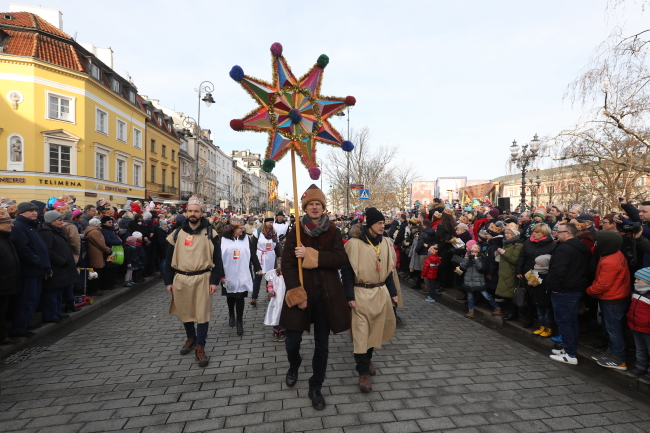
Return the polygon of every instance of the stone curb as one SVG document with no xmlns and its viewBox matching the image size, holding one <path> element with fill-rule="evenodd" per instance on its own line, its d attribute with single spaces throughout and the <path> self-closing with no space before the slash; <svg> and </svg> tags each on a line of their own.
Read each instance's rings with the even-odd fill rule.
<svg viewBox="0 0 650 433">
<path fill-rule="evenodd" d="M 83 306 L 80 312 L 70 313 L 70 317 L 59 323 L 44 323 L 42 327 L 35 331 L 37 334 L 29 338 L 21 338 L 16 344 L 0 347 L 0 360 L 5 359 L 49 334 L 55 331 L 92 313 L 115 300 L 130 293 L 135 290 L 144 289 L 148 289 L 163 280 L 161 278 L 151 277 L 140 284 L 129 287 L 117 287 L 113 290 L 106 292 L 103 296 L 94 298 L 94 304 Z"/>
</svg>

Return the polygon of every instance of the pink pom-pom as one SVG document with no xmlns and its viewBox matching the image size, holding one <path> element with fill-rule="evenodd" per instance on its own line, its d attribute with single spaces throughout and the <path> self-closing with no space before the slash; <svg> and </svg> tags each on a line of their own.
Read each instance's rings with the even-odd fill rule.
<svg viewBox="0 0 650 433">
<path fill-rule="evenodd" d="M 313 167 L 309 169 L 309 174 L 311 178 L 311 179 L 316 180 L 320 179 L 321 171 L 320 169 L 316 167 Z"/>
<path fill-rule="evenodd" d="M 278 42 L 274 42 L 276 43 L 273 43 L 270 49 L 271 52 L 273 56 L 278 57 L 282 55 L 283 49 L 282 45 Z"/>
<path fill-rule="evenodd" d="M 354 106 L 356 103 L 356 98 L 352 96 L 347 96 L 345 99 L 345 104 L 348 106 Z"/>
<path fill-rule="evenodd" d="M 244 128 L 244 122 L 240 119 L 234 119 L 230 121 L 230 125 L 233 130 L 238 131 L 242 131 Z"/>
</svg>

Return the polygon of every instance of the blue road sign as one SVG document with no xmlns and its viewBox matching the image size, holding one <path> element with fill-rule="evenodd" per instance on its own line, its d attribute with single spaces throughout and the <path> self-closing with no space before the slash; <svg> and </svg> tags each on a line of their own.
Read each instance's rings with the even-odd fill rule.
<svg viewBox="0 0 650 433">
<path fill-rule="evenodd" d="M 360 189 L 360 199 L 364 199 L 366 200 L 370 199 L 370 193 L 369 189 Z"/>
</svg>

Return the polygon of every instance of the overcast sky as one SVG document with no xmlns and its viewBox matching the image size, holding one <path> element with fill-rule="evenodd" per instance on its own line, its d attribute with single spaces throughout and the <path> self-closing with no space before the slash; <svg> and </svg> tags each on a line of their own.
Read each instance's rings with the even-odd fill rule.
<svg viewBox="0 0 650 433">
<path fill-rule="evenodd" d="M 562 100 L 568 83 L 575 78 L 597 45 L 609 34 L 613 25 L 625 23 L 630 30 L 638 28 L 648 16 L 632 3 L 615 17 L 606 17 L 606 0 L 419 1 L 343 0 L 281 1 L 229 1 L 113 0 L 109 2 L 63 0 L 40 0 L 32 5 L 62 10 L 65 32 L 83 42 L 114 49 L 115 70 L 124 76 L 130 74 L 141 93 L 196 118 L 198 98 L 194 90 L 204 79 L 214 82 L 216 105 L 201 109 L 201 126 L 213 130 L 216 142 L 224 151 L 247 149 L 263 154 L 267 141 L 266 134 L 231 131 L 228 122 L 249 112 L 257 105 L 227 73 L 234 64 L 240 65 L 248 75 L 271 81 L 271 43 L 280 42 L 296 77 L 312 66 L 321 53 L 331 58 L 324 75 L 322 94 L 336 96 L 355 95 L 358 104 L 351 111 L 352 128 L 369 127 L 373 143 L 399 147 L 399 158 L 415 161 L 424 180 L 448 176 L 466 176 L 471 179 L 490 179 L 504 174 L 504 164 L 513 138 L 522 144 L 535 134 L 550 135 L 574 123 L 581 113 Z M 279 162 L 274 171 L 280 180 L 280 195 L 291 191 L 290 157 Z M 311 183 L 306 170 L 299 166 L 299 194 Z M 318 152 L 321 158 L 332 148 L 321 143 Z M 333 121 L 341 133 L 347 132 L 342 120 Z M 6 11 L 10 2 L 0 1 Z"/>
</svg>

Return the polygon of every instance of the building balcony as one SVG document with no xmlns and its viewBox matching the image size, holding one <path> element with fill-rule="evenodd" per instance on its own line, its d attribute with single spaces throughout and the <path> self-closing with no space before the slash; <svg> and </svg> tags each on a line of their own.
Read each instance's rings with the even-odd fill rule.
<svg viewBox="0 0 650 433">
<path fill-rule="evenodd" d="M 171 186 L 167 185 L 161 185 L 159 191 L 160 194 L 173 195 L 178 194 L 179 189 L 176 187 Z"/>
<path fill-rule="evenodd" d="M 188 200 L 193 194 L 193 192 L 191 191 L 180 191 L 180 199 L 183 200 Z"/>
</svg>

